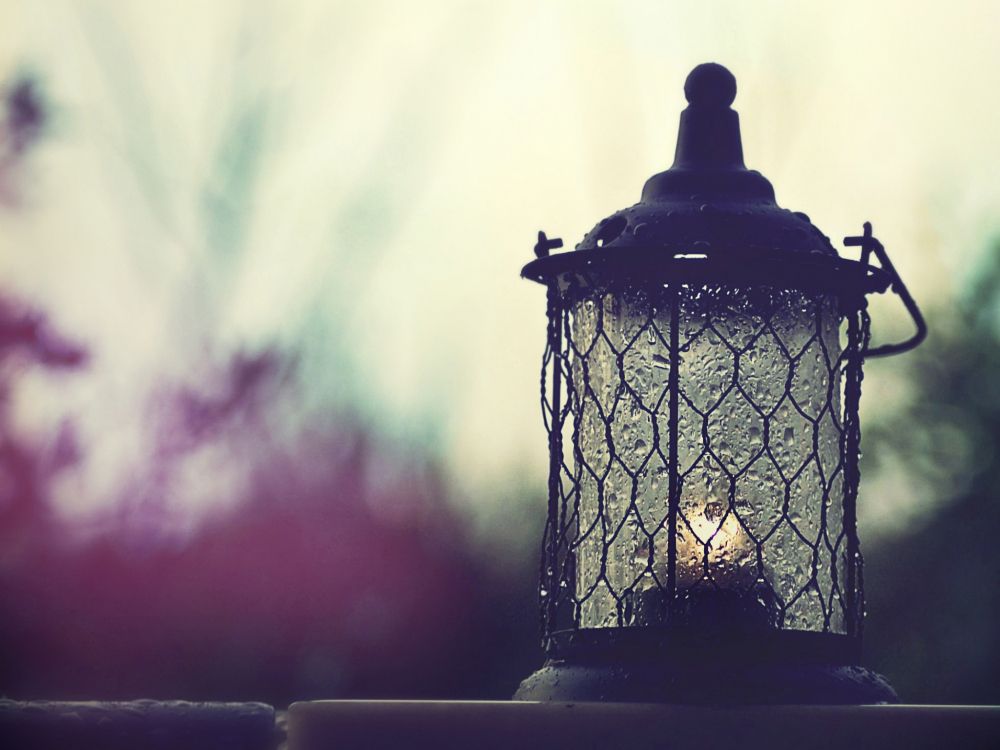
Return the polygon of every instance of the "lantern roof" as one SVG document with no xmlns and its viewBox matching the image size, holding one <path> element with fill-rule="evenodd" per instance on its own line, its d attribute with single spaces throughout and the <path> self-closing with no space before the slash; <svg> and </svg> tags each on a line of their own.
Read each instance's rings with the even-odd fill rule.
<svg viewBox="0 0 1000 750">
<path fill-rule="evenodd" d="M 540 233 L 534 261 L 525 266 L 521 275 L 544 283 L 568 273 L 598 272 L 606 276 L 638 276 L 659 281 L 704 279 L 731 282 L 772 282 L 787 286 L 817 286 L 835 291 L 854 290 L 864 293 L 885 290 L 889 279 L 877 267 L 840 257 L 828 237 L 812 224 L 807 215 L 778 206 L 771 183 L 761 174 L 744 166 L 738 113 L 731 108 L 736 95 L 736 80 L 730 71 L 716 63 L 706 63 L 693 68 L 683 87 L 689 105 L 681 114 L 674 164 L 646 181 L 639 202 L 602 219 L 576 246 L 576 251 L 549 256 L 550 250 L 563 244 Z"/>
<path fill-rule="evenodd" d="M 756 170 L 749 170 L 744 164 L 738 113 L 731 108 L 736 95 L 736 80 L 730 71 L 717 63 L 705 63 L 693 69 L 683 86 L 689 106 L 681 113 L 674 163 L 668 170 L 651 176 L 646 182 L 639 202 L 600 221 L 577 246 L 578 251 L 606 247 L 622 248 L 654 246 L 737 254 L 757 247 L 784 252 L 838 256 L 829 239 L 811 223 L 807 215 L 778 207 L 771 183 Z"/>
</svg>

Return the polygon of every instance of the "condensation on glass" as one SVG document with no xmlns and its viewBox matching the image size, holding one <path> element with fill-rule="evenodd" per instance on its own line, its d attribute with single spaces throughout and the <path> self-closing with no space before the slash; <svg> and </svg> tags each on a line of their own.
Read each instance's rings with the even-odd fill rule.
<svg viewBox="0 0 1000 750">
<path fill-rule="evenodd" d="M 562 499 L 562 586 L 573 602 L 573 627 L 596 628 L 650 624 L 662 610 L 668 586 L 668 548 L 670 535 L 671 455 L 676 454 L 675 566 L 670 596 L 675 600 L 718 591 L 754 599 L 777 628 L 846 633 L 845 587 L 847 544 L 843 521 L 845 454 L 842 403 L 842 317 L 835 297 L 760 287 L 744 289 L 683 285 L 650 293 L 591 293 L 575 300 L 561 317 L 563 343 L 559 353 L 565 384 L 559 495 Z M 673 406 L 670 370 L 677 363 Z"/>
</svg>

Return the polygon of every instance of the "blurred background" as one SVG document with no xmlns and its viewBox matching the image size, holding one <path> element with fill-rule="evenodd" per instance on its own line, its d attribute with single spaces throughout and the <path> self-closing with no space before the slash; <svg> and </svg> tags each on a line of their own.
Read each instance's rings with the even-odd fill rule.
<svg viewBox="0 0 1000 750">
<path fill-rule="evenodd" d="M 1000 462 L 1000 108 L 996 2 L 705 2 L 193 2 L 3 2 L 0 18 L 0 693 L 11 697 L 253 699 L 276 703 L 323 697 L 506 697 L 540 661 L 535 596 L 547 458 L 537 392 L 544 328 L 544 292 L 517 277 L 541 228 L 573 245 L 598 219 L 637 200 L 644 179 L 671 164 L 685 74 L 698 62 L 719 61 L 736 73 L 746 162 L 772 179 L 780 204 L 804 212 L 835 241 L 871 220 L 929 319 L 932 336 L 915 354 L 870 364 L 865 382 L 861 529 L 867 563 L 867 658 L 910 702 L 1000 702 Z M 907 319 L 890 298 L 872 305 L 877 341 L 906 336 Z"/>
</svg>

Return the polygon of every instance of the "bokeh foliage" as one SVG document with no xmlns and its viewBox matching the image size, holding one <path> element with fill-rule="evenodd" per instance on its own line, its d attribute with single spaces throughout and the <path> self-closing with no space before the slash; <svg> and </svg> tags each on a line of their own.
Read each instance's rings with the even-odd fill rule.
<svg viewBox="0 0 1000 750">
<path fill-rule="evenodd" d="M 975 272 L 969 291 L 952 307 L 927 311 L 932 333 L 923 347 L 885 366 L 900 368 L 907 394 L 905 407 L 865 428 L 863 477 L 877 473 L 886 464 L 901 460 L 905 475 L 898 480 L 923 489 L 932 499 L 932 506 L 900 532 L 867 545 L 865 585 L 870 614 L 866 626 L 866 650 L 869 661 L 891 678 L 904 700 L 915 702 L 960 703 L 1000 703 L 1000 506 L 1000 463 L 997 449 L 1000 444 L 1000 242 L 995 242 Z M 866 500 L 877 504 L 877 495 Z"/>
</svg>

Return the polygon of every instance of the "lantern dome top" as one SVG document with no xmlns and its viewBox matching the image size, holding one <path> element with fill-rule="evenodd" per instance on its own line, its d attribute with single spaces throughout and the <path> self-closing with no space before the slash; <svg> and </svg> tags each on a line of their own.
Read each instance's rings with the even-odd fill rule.
<svg viewBox="0 0 1000 750">
<path fill-rule="evenodd" d="M 688 105 L 681 115 L 674 162 L 670 169 L 652 176 L 645 184 L 639 203 L 604 218 L 577 246 L 578 251 L 601 248 L 659 247 L 668 250 L 701 249 L 727 255 L 755 249 L 837 256 L 829 239 L 812 224 L 805 214 L 791 212 L 777 205 L 771 183 L 759 172 L 745 168 L 738 113 L 731 108 L 737 89 L 734 75 L 718 63 L 705 63 L 694 68 L 685 81 L 684 90 Z"/>
<path fill-rule="evenodd" d="M 642 278 L 650 281 L 693 280 L 780 284 L 787 287 L 817 286 L 832 289 L 854 289 L 864 292 L 882 291 L 889 285 L 886 276 L 867 264 L 841 258 L 827 236 L 810 222 L 808 215 L 779 207 L 770 182 L 757 171 L 748 169 L 744 163 L 738 113 L 731 108 L 737 92 L 735 76 L 719 63 L 704 63 L 692 69 L 683 86 L 688 105 L 681 113 L 674 162 L 670 168 L 646 180 L 639 202 L 603 218 L 576 246 L 576 251 L 550 255 L 550 251 L 563 243 L 540 234 L 535 260 L 523 267 L 522 276 L 544 283 L 567 274 L 598 273 L 605 278 Z"/>
</svg>

